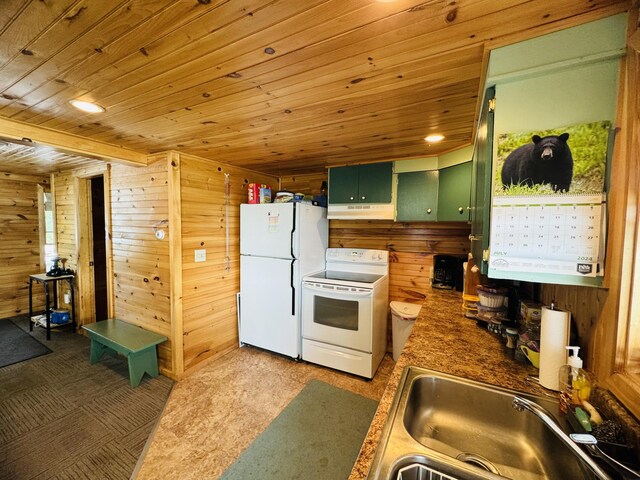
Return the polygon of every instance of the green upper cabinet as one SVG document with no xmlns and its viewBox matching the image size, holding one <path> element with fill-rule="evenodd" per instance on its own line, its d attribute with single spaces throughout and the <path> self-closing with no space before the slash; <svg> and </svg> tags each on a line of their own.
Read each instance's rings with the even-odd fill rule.
<svg viewBox="0 0 640 480">
<path fill-rule="evenodd" d="M 469 221 L 469 216 L 470 194 L 471 190 L 472 162 L 468 162 L 456 165 L 439 170 L 438 204 L 437 215 L 438 221 Z"/>
<path fill-rule="evenodd" d="M 400 173 L 397 176 L 398 180 L 397 191 L 397 221 L 436 221 L 438 214 L 438 192 L 439 174 L 437 170 L 431 170 L 427 171 L 423 171 Z"/>
<path fill-rule="evenodd" d="M 491 171 L 493 147 L 495 87 L 490 87 L 485 91 L 474 148 L 473 159 L 471 203 L 470 215 L 471 223 L 471 252 L 483 275 L 488 273 L 488 266 L 485 253 L 489 247 L 489 230 L 491 199 Z"/>
<path fill-rule="evenodd" d="M 392 162 L 329 168 L 329 203 L 337 204 L 360 203 L 392 203 Z"/>
<path fill-rule="evenodd" d="M 331 203 L 358 203 L 359 166 L 349 166 L 329 168 L 329 190 L 328 201 Z"/>
<path fill-rule="evenodd" d="M 392 182 L 393 162 L 385 162 L 379 163 L 360 165 L 359 172 L 359 203 L 390 203 L 392 200 Z"/>
</svg>

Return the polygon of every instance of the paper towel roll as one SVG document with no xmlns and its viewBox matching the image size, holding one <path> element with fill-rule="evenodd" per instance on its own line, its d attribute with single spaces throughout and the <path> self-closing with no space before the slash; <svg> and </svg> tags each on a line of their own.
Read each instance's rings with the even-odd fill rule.
<svg viewBox="0 0 640 480">
<path fill-rule="evenodd" d="M 565 347 L 569 344 L 571 314 L 567 311 L 542 307 L 540 343 L 539 381 L 542 386 L 559 392 L 559 369 L 567 363 L 567 351 Z"/>
</svg>

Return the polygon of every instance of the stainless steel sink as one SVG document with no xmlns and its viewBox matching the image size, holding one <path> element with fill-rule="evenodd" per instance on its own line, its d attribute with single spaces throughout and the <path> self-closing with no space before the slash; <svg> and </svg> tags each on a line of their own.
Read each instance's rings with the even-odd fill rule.
<svg viewBox="0 0 640 480">
<path fill-rule="evenodd" d="M 570 431 L 564 419 L 557 415 L 557 401 L 500 388 L 416 367 L 406 367 L 382 433 L 382 438 L 371 467 L 369 478 L 385 480 L 431 478 L 470 480 L 511 478 L 519 480 L 564 479 L 591 479 L 596 478 L 578 457 L 536 416 L 528 412 L 519 411 L 511 406 L 515 395 L 534 402 L 552 412 L 556 420 L 565 431 Z M 436 476 L 419 476 L 419 469 L 425 469 Z"/>
</svg>

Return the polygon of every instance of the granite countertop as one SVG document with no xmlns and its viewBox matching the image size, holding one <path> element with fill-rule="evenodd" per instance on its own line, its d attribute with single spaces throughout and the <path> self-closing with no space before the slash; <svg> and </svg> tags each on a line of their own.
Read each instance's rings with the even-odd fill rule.
<svg viewBox="0 0 640 480">
<path fill-rule="evenodd" d="M 349 480 L 364 479 L 369 471 L 391 403 L 396 392 L 404 367 L 410 365 L 418 366 L 502 387 L 539 395 L 544 393 L 542 387 L 525 380 L 528 375 L 537 376 L 538 370 L 532 366 L 520 363 L 509 357 L 500 339 L 485 329 L 478 327 L 475 321 L 463 316 L 461 293 L 433 289 L 427 296 L 413 329 L 391 375 L 350 476 Z"/>
</svg>

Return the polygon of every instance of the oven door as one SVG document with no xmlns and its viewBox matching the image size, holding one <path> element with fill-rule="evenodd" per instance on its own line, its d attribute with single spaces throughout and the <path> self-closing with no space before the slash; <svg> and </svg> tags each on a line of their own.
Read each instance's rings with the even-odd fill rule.
<svg viewBox="0 0 640 480">
<path fill-rule="evenodd" d="M 368 353 L 372 352 L 372 331 L 373 289 L 311 282 L 305 281 L 303 285 L 302 314 L 302 330 L 304 338 L 352 349 Z"/>
</svg>

